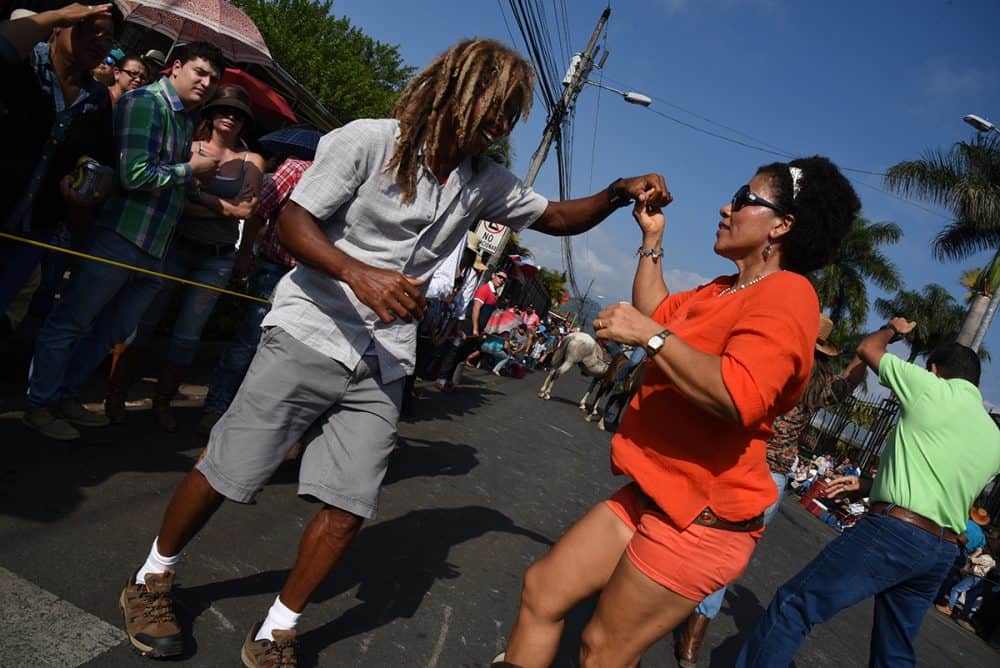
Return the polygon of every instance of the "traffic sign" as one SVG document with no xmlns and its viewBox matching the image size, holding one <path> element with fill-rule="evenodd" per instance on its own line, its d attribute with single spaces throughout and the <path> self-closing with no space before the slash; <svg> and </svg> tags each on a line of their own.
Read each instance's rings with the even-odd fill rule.
<svg viewBox="0 0 1000 668">
<path fill-rule="evenodd" d="M 501 243 L 505 243 L 507 236 L 507 226 L 490 221 L 481 220 L 476 229 L 476 233 L 479 237 L 480 241 L 480 251 L 489 254 L 493 254 L 498 252 Z"/>
</svg>

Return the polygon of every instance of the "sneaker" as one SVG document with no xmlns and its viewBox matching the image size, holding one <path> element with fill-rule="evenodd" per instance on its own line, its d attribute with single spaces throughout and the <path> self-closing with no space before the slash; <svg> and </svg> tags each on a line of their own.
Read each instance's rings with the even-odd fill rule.
<svg viewBox="0 0 1000 668">
<path fill-rule="evenodd" d="M 273 630 L 272 635 L 273 640 L 254 640 L 263 622 L 257 622 L 248 634 L 241 651 L 242 663 L 248 668 L 291 668 L 297 666 L 295 630 Z"/>
<path fill-rule="evenodd" d="M 60 418 L 50 406 L 35 406 L 25 411 L 22 421 L 26 426 L 37 431 L 46 437 L 57 440 L 67 441 L 79 439 L 82 434 L 64 419 Z"/>
<path fill-rule="evenodd" d="M 161 658 L 179 655 L 184 651 L 182 632 L 174 614 L 172 594 L 175 573 L 168 571 L 160 574 L 150 573 L 146 575 L 144 585 L 136 584 L 134 575 L 129 579 L 120 596 L 120 607 L 124 616 L 125 630 L 132 645 L 141 655 L 153 658 Z"/>
<path fill-rule="evenodd" d="M 109 419 L 105 414 L 97 413 L 85 409 L 78 399 L 73 398 L 60 401 L 56 408 L 59 415 L 67 421 L 77 426 L 92 427 L 103 427 L 111 424 Z"/>
</svg>

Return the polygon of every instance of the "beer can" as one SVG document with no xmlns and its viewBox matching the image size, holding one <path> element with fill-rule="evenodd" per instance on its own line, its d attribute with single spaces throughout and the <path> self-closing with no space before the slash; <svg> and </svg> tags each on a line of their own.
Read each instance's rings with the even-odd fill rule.
<svg viewBox="0 0 1000 668">
<path fill-rule="evenodd" d="M 81 197 L 87 199 L 93 197 L 95 191 L 103 180 L 109 175 L 113 173 L 112 169 L 101 164 L 88 156 L 83 156 L 78 160 L 71 186 L 75 193 Z"/>
</svg>

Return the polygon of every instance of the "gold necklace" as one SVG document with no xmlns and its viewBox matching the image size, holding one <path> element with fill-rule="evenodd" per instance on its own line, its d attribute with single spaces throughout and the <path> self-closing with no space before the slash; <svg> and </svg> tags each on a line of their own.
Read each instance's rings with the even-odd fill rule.
<svg viewBox="0 0 1000 668">
<path fill-rule="evenodd" d="M 731 286 L 726 288 L 719 292 L 717 296 L 725 296 L 747 288 L 757 283 L 768 276 L 769 276 L 784 270 L 778 270 L 778 271 L 762 274 L 747 282 L 736 286 Z"/>
</svg>

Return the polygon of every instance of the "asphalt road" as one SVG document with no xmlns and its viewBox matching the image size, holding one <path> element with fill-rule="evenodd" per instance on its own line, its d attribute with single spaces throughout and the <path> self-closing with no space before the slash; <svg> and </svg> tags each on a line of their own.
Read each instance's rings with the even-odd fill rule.
<svg viewBox="0 0 1000 668">
<path fill-rule="evenodd" d="M 377 520 L 370 522 L 304 614 L 299 630 L 305 666 L 484 666 L 503 647 L 517 609 L 521 575 L 584 511 L 623 484 L 608 473 L 609 435 L 583 420 L 575 405 L 585 386 L 576 372 L 558 382 L 551 402 L 533 396 L 543 378 L 537 372 L 517 381 L 473 370 L 461 390 L 447 395 L 428 388 L 400 427 L 400 445 L 392 461 Z M 144 558 L 173 489 L 192 464 L 203 443 L 193 435 L 207 371 L 198 371 L 179 402 L 180 433 L 167 436 L 153 425 L 146 401 L 153 386 L 147 380 L 134 390 L 135 405 L 127 425 L 88 431 L 81 443 L 63 444 L 42 440 L 19 424 L 18 379 L 24 359 L 9 355 L 0 385 L 6 404 L 0 411 L 0 605 L 0 655 L 8 666 L 140 666 L 149 662 L 131 653 L 121 631 L 116 599 L 125 580 Z M 295 495 L 296 468 L 284 466 L 253 507 L 226 504 L 186 551 L 178 569 L 181 620 L 193 627 L 195 647 L 176 664 L 195 666 L 239 666 L 239 650 L 247 629 L 264 615 L 293 560 L 299 534 L 316 509 Z M 728 666 L 777 585 L 806 563 L 834 534 L 790 498 L 768 531 L 743 578 L 731 588 L 721 614 L 710 628 L 701 665 Z M 799 654 L 797 666 L 841 668 L 866 664 L 872 605 L 865 601 L 816 629 Z M 918 640 L 920 666 L 997 667 L 1000 655 L 983 642 L 931 610 Z M 593 606 L 592 601 L 572 613 L 556 666 L 574 666 L 579 633 Z M 670 637 L 649 650 L 642 666 L 673 666 Z M 99 401 L 99 386 L 93 387 L 87 399 Z"/>
</svg>

